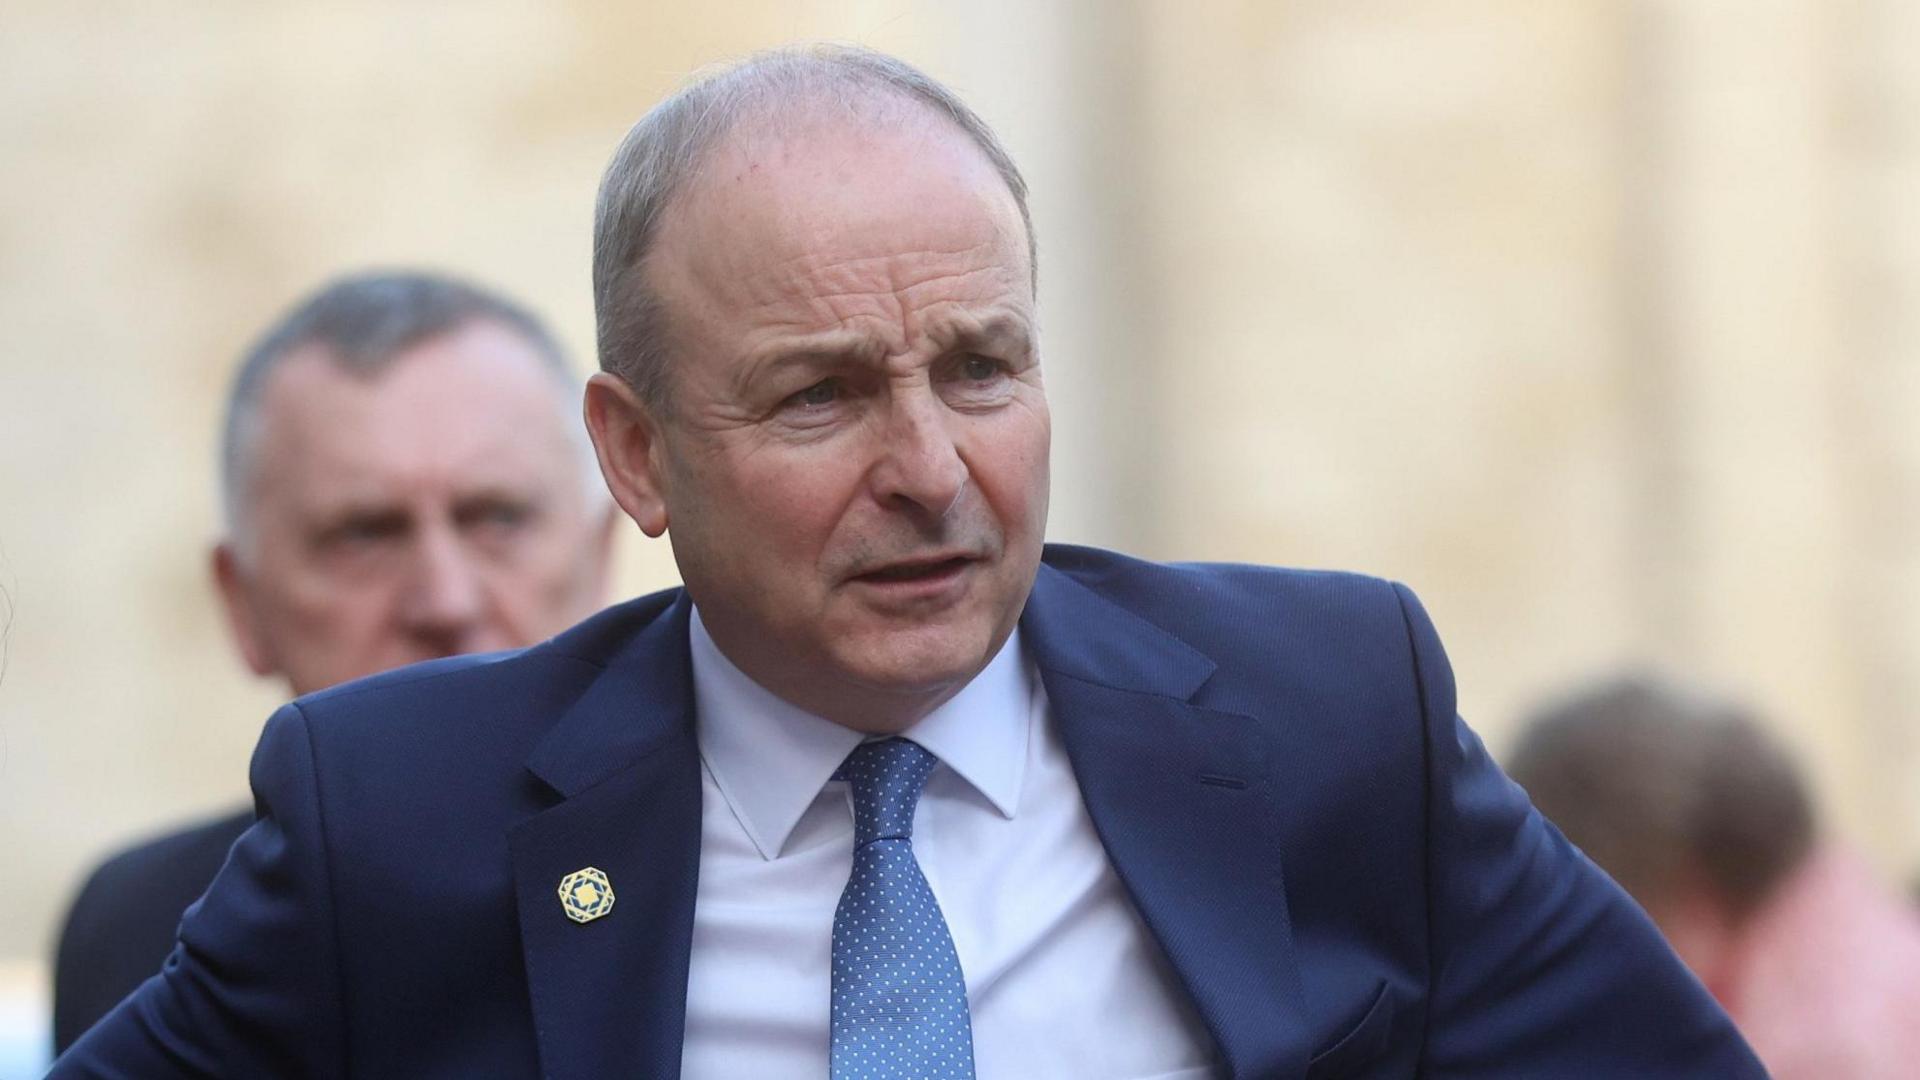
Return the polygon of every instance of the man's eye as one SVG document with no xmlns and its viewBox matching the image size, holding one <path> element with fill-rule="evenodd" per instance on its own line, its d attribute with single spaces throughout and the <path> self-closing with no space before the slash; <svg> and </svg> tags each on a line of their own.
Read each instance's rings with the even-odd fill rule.
<svg viewBox="0 0 1920 1080">
<path fill-rule="evenodd" d="M 817 408 L 832 404 L 839 397 L 839 387 L 837 381 L 832 379 L 824 379 L 793 395 L 788 400 L 789 404 L 805 408 Z"/>
<path fill-rule="evenodd" d="M 464 528 L 512 529 L 526 523 L 532 516 L 531 508 L 524 504 L 503 501 L 495 502 L 490 501 L 461 506 L 455 510 L 456 521 Z"/>
<path fill-rule="evenodd" d="M 379 515 L 373 516 L 349 518 L 324 531 L 320 537 L 323 547 L 363 547 L 396 539 L 405 533 L 407 524 L 405 520 L 396 516 Z"/>
<path fill-rule="evenodd" d="M 960 372 L 964 379 L 975 382 L 984 382 L 993 378 L 1000 373 L 1000 365 L 991 359 L 975 355 L 965 357 L 961 365 Z"/>
</svg>

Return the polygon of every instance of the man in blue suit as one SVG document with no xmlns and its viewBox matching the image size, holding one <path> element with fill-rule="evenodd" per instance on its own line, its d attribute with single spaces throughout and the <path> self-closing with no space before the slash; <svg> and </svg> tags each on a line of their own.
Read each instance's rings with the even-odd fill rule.
<svg viewBox="0 0 1920 1080">
<path fill-rule="evenodd" d="M 1218 566 L 1160 566 L 1086 548 L 1044 547 L 1049 422 L 1034 336 L 1032 239 L 1022 179 L 991 132 L 947 90 L 897 60 L 856 49 L 767 54 L 698 81 L 642 118 L 609 165 L 597 213 L 594 275 L 603 371 L 589 385 L 585 410 L 609 490 L 646 534 L 670 534 L 686 587 L 628 602 L 528 651 L 420 665 L 296 700 L 271 719 L 253 764 L 259 819 L 194 912 L 166 969 L 78 1044 L 55 1075 L 1095 1077 L 1762 1077 L 1738 1035 L 1622 893 L 1543 823 L 1455 716 L 1452 676 L 1426 615 L 1404 588 L 1354 576 Z"/>
</svg>

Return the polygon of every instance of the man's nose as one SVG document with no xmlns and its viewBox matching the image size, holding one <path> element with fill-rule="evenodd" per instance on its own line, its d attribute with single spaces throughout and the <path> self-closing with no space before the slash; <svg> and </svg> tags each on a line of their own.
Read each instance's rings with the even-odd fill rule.
<svg viewBox="0 0 1920 1080">
<path fill-rule="evenodd" d="M 960 496 L 970 472 L 960 453 L 951 429 L 952 412 L 930 389 L 922 388 L 898 395 L 893 399 L 880 453 L 871 475 L 877 500 L 886 505 L 911 509 L 932 520 L 942 519 Z"/>
<path fill-rule="evenodd" d="M 407 631 L 428 649 L 445 655 L 465 651 L 484 611 L 484 591 L 480 571 L 456 531 L 450 526 L 430 526 L 417 533 L 409 579 L 401 601 L 401 619 Z"/>
</svg>

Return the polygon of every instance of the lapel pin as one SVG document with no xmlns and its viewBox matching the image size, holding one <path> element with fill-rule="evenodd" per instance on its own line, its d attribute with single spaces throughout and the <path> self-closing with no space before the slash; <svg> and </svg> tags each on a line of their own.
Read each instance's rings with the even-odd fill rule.
<svg viewBox="0 0 1920 1080">
<path fill-rule="evenodd" d="M 615 896 L 606 873 L 590 865 L 567 875 L 560 882 L 558 893 L 565 915 L 577 923 L 586 923 L 606 915 L 613 907 Z"/>
</svg>

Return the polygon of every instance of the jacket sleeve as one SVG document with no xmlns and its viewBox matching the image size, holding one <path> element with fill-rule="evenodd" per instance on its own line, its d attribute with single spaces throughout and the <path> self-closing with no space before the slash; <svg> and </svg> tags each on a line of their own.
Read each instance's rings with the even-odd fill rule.
<svg viewBox="0 0 1920 1080">
<path fill-rule="evenodd" d="M 173 952 L 160 970 L 98 1023 L 55 1063 L 50 1078 L 336 1076 L 346 1072 L 336 933 L 319 786 L 307 721 L 297 704 L 288 704 L 271 717 L 253 757 L 251 776 L 258 820 L 238 841 L 205 895 L 185 912 Z"/>
<path fill-rule="evenodd" d="M 1420 1076 L 1431 1078 L 1591 1078 L 1763 1080 L 1767 1075 L 1716 1003 L 1668 948 L 1649 919 L 1619 888 L 1543 819 L 1457 715 L 1452 672 L 1429 619 L 1412 592 L 1396 585 L 1415 660 L 1426 742 L 1427 889 L 1430 994 Z"/>
</svg>

